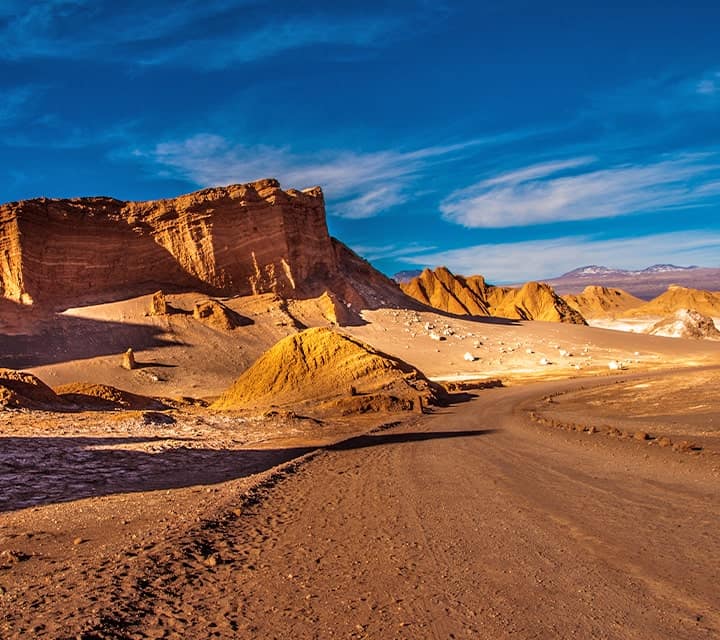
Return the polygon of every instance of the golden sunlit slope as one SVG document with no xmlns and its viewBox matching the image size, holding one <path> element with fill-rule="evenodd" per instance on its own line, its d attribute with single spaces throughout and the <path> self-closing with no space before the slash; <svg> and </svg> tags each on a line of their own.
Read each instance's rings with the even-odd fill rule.
<svg viewBox="0 0 720 640">
<path fill-rule="evenodd" d="M 655 316 L 666 316 L 682 309 L 691 309 L 709 316 L 720 316 L 720 292 L 713 292 L 672 285 L 664 293 L 641 306 L 631 309 L 622 315 L 626 317 Z"/>
<path fill-rule="evenodd" d="M 554 291 L 549 285 L 536 282 L 528 282 L 519 289 L 511 289 L 505 295 L 495 306 L 491 307 L 492 315 L 502 317 L 576 324 L 587 324 L 579 312 L 572 308 L 560 297 Z"/>
<path fill-rule="evenodd" d="M 572 307 L 586 318 L 614 315 L 645 304 L 643 300 L 621 289 L 593 285 L 589 285 L 579 294 L 569 294 L 561 297 Z"/>
<path fill-rule="evenodd" d="M 420 395 L 425 402 L 435 402 L 440 391 L 417 370 L 400 360 L 382 354 L 363 342 L 326 328 L 313 328 L 284 338 L 260 357 L 211 407 L 218 409 L 233 409 L 249 407 L 266 407 L 272 405 L 287 405 L 311 401 L 327 400 L 344 396 L 379 393 L 417 399 Z"/>
<path fill-rule="evenodd" d="M 490 316 L 487 305 L 484 299 L 484 286 L 479 286 L 482 280 L 475 277 L 470 285 L 460 276 L 456 276 L 443 266 L 434 270 L 426 269 L 420 275 L 409 282 L 400 285 L 404 292 L 408 295 L 431 307 L 459 315 Z"/>
<path fill-rule="evenodd" d="M 404 292 L 424 304 L 442 311 L 458 315 L 492 316 L 526 320 L 540 320 L 580 324 L 586 324 L 580 313 L 572 308 L 547 285 L 531 282 L 518 289 L 488 285 L 482 276 L 458 277 L 443 266 L 432 271 L 427 269 L 419 276 L 400 286 Z"/>
</svg>

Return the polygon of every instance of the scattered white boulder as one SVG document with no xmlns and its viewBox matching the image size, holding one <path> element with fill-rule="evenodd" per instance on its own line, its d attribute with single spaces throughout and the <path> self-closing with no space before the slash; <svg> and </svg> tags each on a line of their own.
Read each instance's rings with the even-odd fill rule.
<svg viewBox="0 0 720 640">
<path fill-rule="evenodd" d="M 544 357 L 539 360 L 539 364 L 543 366 L 546 366 L 552 364 L 547 358 Z"/>
<path fill-rule="evenodd" d="M 623 370 L 627 369 L 627 364 L 621 361 L 613 360 L 611 360 L 608 364 L 608 368 L 611 370 Z"/>
<path fill-rule="evenodd" d="M 463 357 L 465 361 L 472 362 L 476 360 L 476 357 L 472 354 L 470 352 L 466 352 Z"/>
</svg>

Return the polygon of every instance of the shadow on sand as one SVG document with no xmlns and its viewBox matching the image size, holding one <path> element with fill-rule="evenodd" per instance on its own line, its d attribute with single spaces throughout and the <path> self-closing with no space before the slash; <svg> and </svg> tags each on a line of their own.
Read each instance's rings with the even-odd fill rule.
<svg viewBox="0 0 720 640">
<path fill-rule="evenodd" d="M 130 346 L 137 351 L 158 347 L 164 347 L 183 344 L 163 336 L 165 330 L 156 326 L 94 320 L 58 314 L 41 324 L 37 333 L 9 335 L 0 333 L 0 366 L 9 368 L 20 369 L 84 359 L 99 356 L 120 355 Z M 161 366 L 156 363 L 147 366 Z"/>
<path fill-rule="evenodd" d="M 96 438 L 88 437 L 0 437 L 0 513 L 30 507 L 71 501 L 85 498 L 132 492 L 139 492 L 207 485 L 245 477 L 265 471 L 317 449 L 319 447 L 299 447 L 235 450 L 221 450 L 192 447 L 193 438 L 157 437 Z M 492 429 L 440 431 L 362 435 L 320 449 L 336 452 L 379 446 L 419 442 L 450 438 L 473 437 L 494 433 Z M 152 447 L 155 451 L 132 449 L 139 445 Z M 178 440 L 188 443 L 177 447 Z"/>
</svg>

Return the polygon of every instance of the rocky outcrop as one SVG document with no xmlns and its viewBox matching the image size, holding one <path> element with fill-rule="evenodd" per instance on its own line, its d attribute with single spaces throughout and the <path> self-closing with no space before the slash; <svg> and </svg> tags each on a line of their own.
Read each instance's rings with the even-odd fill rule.
<svg viewBox="0 0 720 640">
<path fill-rule="evenodd" d="M 693 310 L 687 309 L 680 309 L 670 316 L 661 320 L 648 329 L 646 333 L 653 335 L 679 338 L 720 340 L 720 332 L 715 325 L 712 317 L 707 316 Z"/>
<path fill-rule="evenodd" d="M 510 289 L 503 296 L 492 308 L 492 314 L 496 316 L 529 320 L 536 320 L 586 325 L 586 321 L 580 313 L 571 307 L 561 298 L 554 291 L 549 285 L 536 282 L 528 282 L 519 289 Z"/>
<path fill-rule="evenodd" d="M 127 370 L 133 370 L 137 368 L 137 363 L 135 359 L 134 352 L 132 348 L 128 348 L 126 352 L 123 353 L 120 365 L 123 368 Z"/>
<path fill-rule="evenodd" d="M 251 321 L 232 310 L 217 300 L 209 299 L 197 301 L 194 305 L 193 312 L 193 318 L 213 328 L 228 331 L 235 329 L 235 328 L 251 324 Z"/>
<path fill-rule="evenodd" d="M 57 411 L 68 410 L 74 408 L 72 404 L 68 403 L 62 399 L 49 387 L 36 377 L 29 373 L 3 368 L 0 372 L 0 408 L 13 409 L 28 409 Z"/>
<path fill-rule="evenodd" d="M 586 318 L 613 316 L 644 304 L 646 302 L 621 289 L 592 285 L 588 285 L 580 295 L 569 294 L 561 297 L 572 307 Z"/>
<path fill-rule="evenodd" d="M 451 313 L 459 315 L 484 316 L 490 315 L 486 300 L 486 285 L 480 276 L 470 277 L 471 283 L 461 276 L 454 275 L 446 267 L 439 267 L 434 270 L 426 269 L 418 276 L 401 285 L 402 290 L 408 295 L 429 306 Z"/>
<path fill-rule="evenodd" d="M 455 275 L 443 266 L 433 270 L 426 269 L 418 277 L 400 286 L 405 293 L 426 305 L 455 315 L 493 316 L 527 320 L 539 320 L 580 324 L 587 324 L 579 312 L 572 308 L 547 285 L 534 282 L 530 282 L 517 289 L 509 287 L 499 287 L 487 284 L 482 276 L 473 276 L 467 277 Z"/>
<path fill-rule="evenodd" d="M 352 304 L 368 306 L 381 300 L 402 297 L 397 286 L 328 235 L 323 195 L 320 188 L 283 191 L 276 180 L 268 179 L 252 183 L 206 189 L 172 199 L 142 202 L 128 202 L 102 197 L 63 200 L 43 198 L 0 205 L 0 295 L 14 301 L 59 309 L 150 293 L 161 287 L 164 291 L 197 291 L 213 295 L 246 295 L 272 292 L 287 298 L 317 297 L 329 289 Z"/>
<path fill-rule="evenodd" d="M 165 404 L 156 399 L 122 390 L 108 385 L 93 383 L 70 383 L 53 388 L 54 393 L 62 400 L 78 407 L 83 410 L 115 410 L 119 409 L 138 410 L 162 410 L 168 408 Z"/>
<path fill-rule="evenodd" d="M 152 296 L 150 304 L 149 315 L 154 316 L 160 316 L 168 314 L 169 309 L 165 295 L 162 291 L 156 291 Z"/>
</svg>

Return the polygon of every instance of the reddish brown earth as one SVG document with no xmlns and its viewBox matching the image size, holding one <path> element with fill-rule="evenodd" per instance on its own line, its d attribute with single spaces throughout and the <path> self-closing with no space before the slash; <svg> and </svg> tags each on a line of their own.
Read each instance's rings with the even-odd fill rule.
<svg viewBox="0 0 720 640">
<path fill-rule="evenodd" d="M 538 426 L 527 413 L 543 397 L 574 388 L 613 384 L 613 378 L 535 384 L 479 391 L 476 399 L 308 454 L 301 434 L 286 443 L 270 436 L 264 458 L 225 459 L 230 425 L 205 426 L 223 447 L 202 446 L 202 460 L 175 442 L 172 455 L 155 457 L 155 474 L 167 464 L 167 477 L 176 480 L 153 491 L 114 493 L 112 479 L 97 480 L 95 497 L 64 503 L 38 497 L 37 507 L 6 511 L 0 518 L 3 554 L 0 558 L 0 636 L 4 638 L 329 638 L 716 638 L 720 632 L 716 601 L 720 561 L 717 516 L 720 511 L 720 460 L 706 452 L 684 453 L 632 439 L 623 440 Z M 209 485 L 180 488 L 217 467 L 232 474 Z M 296 458 L 282 469 L 246 476 L 266 467 L 274 460 Z M 93 478 L 77 459 L 77 481 L 93 487 Z M 32 464 L 33 454 L 26 449 L 18 464 Z M 262 450 L 258 440 L 248 436 L 247 447 Z M 123 452 L 105 452 L 106 465 Z M 78 441 L 73 450 L 94 458 Z M 623 414 L 626 408 L 620 401 L 611 409 Z M 708 376 L 708 370 L 683 376 Z M 694 386 L 699 403 L 703 388 Z"/>
</svg>

